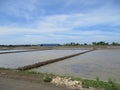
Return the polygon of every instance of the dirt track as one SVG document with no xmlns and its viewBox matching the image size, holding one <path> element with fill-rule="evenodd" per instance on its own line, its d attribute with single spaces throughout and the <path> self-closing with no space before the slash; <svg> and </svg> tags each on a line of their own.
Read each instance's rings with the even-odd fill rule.
<svg viewBox="0 0 120 90">
<path fill-rule="evenodd" d="M 42 76 L 40 75 L 32 74 L 28 74 L 22 73 L 18 71 L 12 70 L 4 70 L 0 69 L 0 90 L 70 90 L 65 88 L 66 87 L 58 87 L 50 83 L 43 82 L 42 80 Z"/>
<path fill-rule="evenodd" d="M 0 90 L 69 90 L 62 87 L 58 87 L 47 83 L 37 83 L 23 80 L 12 79 L 0 77 Z"/>
</svg>

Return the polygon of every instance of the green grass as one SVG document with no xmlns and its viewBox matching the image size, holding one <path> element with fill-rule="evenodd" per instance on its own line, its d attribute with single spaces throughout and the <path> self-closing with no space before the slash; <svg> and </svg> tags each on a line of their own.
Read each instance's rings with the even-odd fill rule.
<svg viewBox="0 0 120 90">
<path fill-rule="evenodd" d="M 51 82 L 52 78 L 56 76 L 55 75 L 46 73 L 43 73 L 31 71 L 20 71 L 20 73 L 23 73 L 29 75 L 36 75 L 40 77 L 41 77 L 44 82 Z"/>
<path fill-rule="evenodd" d="M 120 90 L 120 85 L 114 82 L 115 81 L 110 81 L 106 82 L 98 80 L 99 79 L 95 80 L 82 79 L 83 87 L 86 88 L 92 87 L 106 90 Z"/>
</svg>

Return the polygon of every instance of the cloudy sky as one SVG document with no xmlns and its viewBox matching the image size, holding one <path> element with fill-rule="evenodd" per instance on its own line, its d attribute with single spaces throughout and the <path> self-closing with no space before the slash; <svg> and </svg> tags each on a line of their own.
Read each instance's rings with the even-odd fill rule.
<svg viewBox="0 0 120 90">
<path fill-rule="evenodd" d="M 120 0 L 0 0 L 0 44 L 30 44 L 51 43 L 67 43 L 71 42 L 86 43 L 90 43 L 96 41 L 102 41 L 111 42 L 115 41 L 120 43 Z"/>
</svg>

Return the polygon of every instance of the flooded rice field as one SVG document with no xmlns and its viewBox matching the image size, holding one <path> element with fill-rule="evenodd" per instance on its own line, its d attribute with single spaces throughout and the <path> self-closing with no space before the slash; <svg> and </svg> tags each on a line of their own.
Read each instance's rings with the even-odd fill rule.
<svg viewBox="0 0 120 90">
<path fill-rule="evenodd" d="M 91 79 L 96 79 L 94 78 L 98 77 L 103 80 L 108 80 L 109 78 L 114 79 L 118 82 L 120 82 L 120 49 L 105 49 L 103 50 L 97 50 L 83 54 L 81 55 L 66 59 L 62 61 L 57 62 L 43 66 L 38 68 L 32 69 L 32 71 L 39 72 L 51 73 L 55 74 L 64 75 L 74 76 Z M 50 50 L 38 51 L 26 52 L 16 53 L 0 54 L 0 67 L 3 68 L 9 68 L 14 69 L 20 67 L 27 66 L 25 65 L 30 65 L 36 63 L 45 61 L 62 57 L 78 53 L 88 51 L 86 50 L 78 50 L 74 49 L 76 50 Z M 24 50 L 0 50 L 0 53 L 5 52 L 11 52 L 22 51 L 26 51 Z"/>
<path fill-rule="evenodd" d="M 96 79 L 94 78 L 98 77 L 103 80 L 107 80 L 111 78 L 112 79 L 117 80 L 115 81 L 120 82 L 120 49 L 116 50 L 118 49 L 113 49 L 109 50 L 97 50 L 87 53 L 71 58 L 67 59 L 63 61 L 58 62 L 43 66 L 44 67 L 35 68 L 37 69 L 32 69 L 32 71 L 40 72 L 53 73 L 53 74 L 66 75 L 81 77 L 91 79 Z"/>
<path fill-rule="evenodd" d="M 15 52 L 18 51 L 16 52 L 21 51 L 27 51 L 25 50 L 0 50 L 0 53 L 11 52 Z"/>
<path fill-rule="evenodd" d="M 0 67 L 5 68 L 12 68 L 12 69 L 25 66 L 28 65 L 29 65 L 40 62 L 52 59 L 54 59 L 69 55 L 74 54 L 81 52 L 87 51 L 85 50 L 45 50 L 43 51 L 38 51 L 28 52 L 14 53 L 4 54 L 0 54 Z"/>
</svg>

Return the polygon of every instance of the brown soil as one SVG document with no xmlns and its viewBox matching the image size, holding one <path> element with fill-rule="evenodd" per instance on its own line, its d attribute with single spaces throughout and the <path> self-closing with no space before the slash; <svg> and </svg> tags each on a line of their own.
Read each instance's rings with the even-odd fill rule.
<svg viewBox="0 0 120 90">
<path fill-rule="evenodd" d="M 42 77 L 41 75 L 32 74 L 28 74 L 22 73 L 18 71 L 14 70 L 0 70 L 0 90 L 70 90 L 64 87 L 60 87 L 50 84 L 52 83 L 47 83 L 43 82 Z"/>
</svg>

